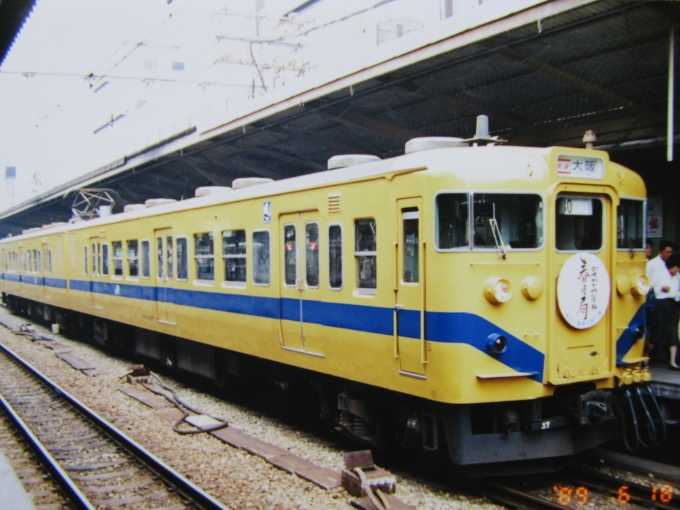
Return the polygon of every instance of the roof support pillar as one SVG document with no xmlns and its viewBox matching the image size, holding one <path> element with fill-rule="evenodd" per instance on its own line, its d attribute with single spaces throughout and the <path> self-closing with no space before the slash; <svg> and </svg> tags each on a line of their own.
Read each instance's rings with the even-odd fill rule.
<svg viewBox="0 0 680 510">
<path fill-rule="evenodd" d="M 669 49 L 668 89 L 668 109 L 667 132 L 667 161 L 673 161 L 674 129 L 674 70 L 675 64 L 674 25 L 673 23 L 670 30 Z"/>
</svg>

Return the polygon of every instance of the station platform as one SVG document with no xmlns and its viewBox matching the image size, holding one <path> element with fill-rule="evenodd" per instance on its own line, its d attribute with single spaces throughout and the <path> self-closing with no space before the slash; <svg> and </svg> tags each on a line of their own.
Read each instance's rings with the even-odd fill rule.
<svg viewBox="0 0 680 510">
<path fill-rule="evenodd" d="M 9 462 L 2 452 L 0 452 L 0 494 L 2 498 L 0 505 L 3 510 L 33 510 L 35 507 Z"/>
<path fill-rule="evenodd" d="M 651 369 L 653 377 L 650 386 L 657 397 L 665 398 L 675 400 L 680 400 L 680 370 L 675 370 L 661 366 L 651 364 L 649 368 Z"/>
</svg>

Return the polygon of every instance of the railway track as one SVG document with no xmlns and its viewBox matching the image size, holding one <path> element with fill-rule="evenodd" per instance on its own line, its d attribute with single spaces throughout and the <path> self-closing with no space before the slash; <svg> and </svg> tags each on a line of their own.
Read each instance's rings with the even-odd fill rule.
<svg viewBox="0 0 680 510">
<path fill-rule="evenodd" d="M 125 505 L 132 508 L 161 508 L 177 510 L 184 508 L 221 509 L 225 508 L 221 503 L 200 489 L 48 379 L 4 346 L 0 344 L 0 406 L 60 487 L 74 508 L 111 507 Z"/>
<path fill-rule="evenodd" d="M 609 508 L 656 508 L 666 510 L 680 509 L 680 489 L 674 478 L 662 477 L 661 472 L 672 472 L 672 467 L 655 463 L 660 472 L 636 475 L 634 466 L 625 467 L 583 465 L 572 467 L 553 476 L 534 476 L 519 481 L 515 479 L 504 479 L 493 482 L 483 482 L 481 492 L 493 501 L 514 508 L 526 508 L 538 510 L 548 509 Z"/>
</svg>

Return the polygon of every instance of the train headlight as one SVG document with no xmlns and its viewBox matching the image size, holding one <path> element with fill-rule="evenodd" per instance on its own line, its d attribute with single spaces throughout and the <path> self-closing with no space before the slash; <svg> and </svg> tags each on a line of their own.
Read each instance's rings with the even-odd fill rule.
<svg viewBox="0 0 680 510">
<path fill-rule="evenodd" d="M 622 296 L 624 296 L 630 292 L 632 285 L 631 278 L 626 275 L 621 275 L 617 280 L 616 284 L 617 292 Z"/>
<path fill-rule="evenodd" d="M 635 296 L 645 296 L 648 292 L 650 288 L 650 282 L 648 277 L 643 274 L 638 275 L 630 277 L 631 283 L 631 293 Z"/>
<path fill-rule="evenodd" d="M 490 302 L 494 304 L 505 303 L 511 298 L 510 284 L 508 280 L 497 277 L 492 277 L 487 279 L 484 285 L 484 297 Z"/>
<path fill-rule="evenodd" d="M 490 353 L 496 355 L 504 353 L 507 349 L 507 339 L 505 336 L 498 334 L 490 334 L 487 339 L 487 348 Z"/>
<path fill-rule="evenodd" d="M 522 293 L 527 299 L 531 300 L 535 300 L 539 298 L 542 294 L 544 289 L 544 285 L 542 279 L 538 277 L 532 276 L 528 276 L 522 280 L 521 285 L 521 289 Z"/>
</svg>

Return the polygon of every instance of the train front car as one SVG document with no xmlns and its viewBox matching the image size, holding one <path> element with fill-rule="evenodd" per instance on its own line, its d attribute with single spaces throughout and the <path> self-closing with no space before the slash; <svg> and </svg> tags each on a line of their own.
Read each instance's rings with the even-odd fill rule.
<svg viewBox="0 0 680 510">
<path fill-rule="evenodd" d="M 424 155 L 435 187 L 434 205 L 434 254 L 427 259 L 426 332 L 429 352 L 428 377 L 438 381 L 436 399 L 459 404 L 444 406 L 442 421 L 451 460 L 471 474 L 488 475 L 496 473 L 557 469 L 579 453 L 622 434 L 622 420 L 617 410 L 618 401 L 627 410 L 620 384 L 645 379 L 650 373 L 640 371 L 645 330 L 644 303 L 648 285 L 645 275 L 644 231 L 645 187 L 638 174 L 610 162 L 605 152 L 567 148 L 538 149 L 503 147 L 474 147 Z"/>
</svg>

